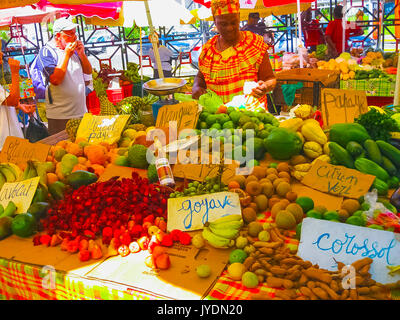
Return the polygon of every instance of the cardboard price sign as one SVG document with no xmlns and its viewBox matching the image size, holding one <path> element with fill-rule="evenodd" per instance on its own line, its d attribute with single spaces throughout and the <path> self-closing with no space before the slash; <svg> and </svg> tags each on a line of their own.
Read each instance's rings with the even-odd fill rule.
<svg viewBox="0 0 400 320">
<path fill-rule="evenodd" d="M 160 108 L 157 115 L 156 126 L 158 128 L 162 128 L 162 129 L 170 127 L 170 122 L 175 121 L 176 123 L 178 132 L 183 129 L 194 129 L 197 123 L 199 115 L 199 109 L 197 101 L 190 101 L 171 105 L 166 105 Z"/>
<path fill-rule="evenodd" d="M 219 166 L 215 164 L 180 164 L 178 163 L 173 166 L 172 170 L 174 177 L 180 178 L 184 178 L 201 182 L 207 177 L 213 178 L 213 177 L 217 176 L 219 170 Z M 222 181 L 227 185 L 231 178 L 236 175 L 236 170 L 240 165 L 233 163 L 231 164 L 227 164 L 222 176 Z"/>
<path fill-rule="evenodd" d="M 234 214 L 241 214 L 241 209 L 239 197 L 237 193 L 229 192 L 220 192 L 218 193 L 208 194 L 190 197 L 174 198 L 168 199 L 168 211 L 167 228 L 169 231 L 176 229 L 187 231 L 202 229 L 204 224 L 209 221 L 213 221 L 223 216 Z"/>
<path fill-rule="evenodd" d="M 3 148 L 0 154 L 0 162 L 9 162 L 17 164 L 25 164 L 29 160 L 46 161 L 51 146 L 46 144 L 40 143 L 30 143 L 28 140 L 16 137 L 8 136 L 5 141 Z"/>
<path fill-rule="evenodd" d="M 105 142 L 111 144 L 116 143 L 120 138 L 123 130 L 131 115 L 98 116 L 95 116 L 89 113 L 86 113 L 83 118 L 79 126 L 77 133 L 77 137 L 81 138 L 85 138 L 89 143 L 94 143 Z"/>
<path fill-rule="evenodd" d="M 10 201 L 13 201 L 17 208 L 17 213 L 26 213 L 30 206 L 40 180 L 40 177 L 34 177 L 34 178 L 17 182 L 11 183 L 5 183 L 2 188 L 0 192 L 0 205 L 1 203 L 5 209 Z"/>
<path fill-rule="evenodd" d="M 309 218 L 305 218 L 302 222 L 302 228 L 301 237 L 297 254 L 304 260 L 310 261 L 314 264 L 318 264 L 320 268 L 326 269 L 332 271 L 337 271 L 337 262 L 341 262 L 347 265 L 366 257 L 373 259 L 370 269 L 372 279 L 383 284 L 388 283 L 393 283 L 400 280 L 400 274 L 389 275 L 387 266 L 393 266 L 400 265 L 400 243 L 395 233 L 387 231 L 373 229 L 319 219 Z"/>
<path fill-rule="evenodd" d="M 322 109 L 321 109 L 324 125 L 329 128 L 332 125 L 336 123 L 353 123 L 355 118 L 368 111 L 368 105 L 365 91 L 324 88 L 321 91 L 321 99 Z"/>
<path fill-rule="evenodd" d="M 320 191 L 338 196 L 342 196 L 357 199 L 367 193 L 376 176 L 364 174 L 356 170 L 347 168 L 343 166 L 336 166 L 320 160 L 317 160 L 310 170 L 305 176 L 302 181 L 302 183 L 312 188 Z"/>
</svg>

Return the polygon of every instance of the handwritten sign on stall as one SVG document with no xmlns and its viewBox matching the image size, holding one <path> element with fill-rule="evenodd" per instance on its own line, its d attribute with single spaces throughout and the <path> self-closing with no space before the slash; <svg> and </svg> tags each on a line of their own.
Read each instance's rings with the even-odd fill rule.
<svg viewBox="0 0 400 320">
<path fill-rule="evenodd" d="M 400 242 L 395 238 L 395 233 L 387 231 L 380 230 L 324 220 L 311 218 L 305 218 L 302 222 L 302 229 L 300 242 L 297 255 L 305 260 L 311 261 L 314 264 L 318 264 L 320 268 L 326 269 L 332 271 L 337 271 L 337 262 L 341 262 L 347 265 L 366 257 L 373 259 L 370 269 L 372 279 L 383 284 L 388 283 L 393 283 L 400 280 L 400 274 L 389 275 L 387 266 L 393 266 L 400 265 Z"/>
<path fill-rule="evenodd" d="M 305 176 L 302 181 L 303 184 L 320 191 L 338 196 L 342 196 L 357 199 L 366 193 L 367 193 L 376 176 L 364 174 L 356 170 L 347 168 L 343 166 L 336 166 L 320 160 L 317 160 Z"/>
<path fill-rule="evenodd" d="M 17 208 L 17 213 L 25 213 L 29 208 L 37 188 L 40 178 L 35 176 L 34 178 L 12 183 L 5 183 L 0 191 L 0 205 L 1 203 L 5 209 L 10 201 L 13 201 Z"/>
<path fill-rule="evenodd" d="M 86 139 L 90 143 L 94 143 L 105 142 L 111 144 L 116 143 L 120 138 L 123 130 L 131 115 L 98 116 L 96 116 L 89 113 L 86 113 L 82 119 L 77 132 L 77 137 Z"/>
<path fill-rule="evenodd" d="M 237 193 L 229 192 L 220 192 L 216 193 L 189 197 L 175 198 L 168 199 L 168 220 L 167 228 L 169 231 L 176 229 L 187 231 L 202 229 L 204 224 L 209 221 L 213 221 L 223 216 L 236 214 L 241 215 L 241 210 L 239 197 Z"/>
<path fill-rule="evenodd" d="M 40 143 L 31 143 L 25 139 L 9 136 L 8 136 L 5 141 L 3 148 L 0 154 L 0 162 L 11 162 L 17 164 L 24 164 L 29 160 L 46 161 L 51 146 L 46 144 Z"/>
<path fill-rule="evenodd" d="M 183 129 L 194 129 L 196 126 L 199 114 L 199 109 L 197 101 L 190 101 L 188 102 L 180 103 L 173 105 L 166 105 L 160 108 L 157 115 L 156 126 L 158 128 L 169 128 L 169 122 L 176 122 L 178 132 Z"/>
<path fill-rule="evenodd" d="M 353 123 L 355 118 L 368 111 L 368 105 L 365 91 L 324 88 L 321 91 L 321 101 L 322 109 L 321 109 L 324 125 L 327 128 L 336 123 Z"/>
</svg>

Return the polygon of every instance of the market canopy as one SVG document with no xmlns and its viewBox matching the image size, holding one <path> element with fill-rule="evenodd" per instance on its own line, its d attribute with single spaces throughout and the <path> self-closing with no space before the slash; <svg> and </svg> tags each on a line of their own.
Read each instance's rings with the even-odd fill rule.
<svg viewBox="0 0 400 320">
<path fill-rule="evenodd" d="M 252 12 L 258 12 L 260 15 L 260 17 L 266 17 L 271 15 L 280 16 L 280 15 L 293 14 L 298 12 L 297 1 L 295 0 L 240 0 L 241 9 L 240 10 L 240 17 L 241 21 L 248 20 L 248 14 Z M 204 6 L 199 11 L 199 18 L 211 21 L 213 19 L 210 7 L 211 3 L 211 0 L 194 0 L 194 2 L 198 3 Z M 308 9 L 315 0 L 300 0 L 300 11 L 304 11 Z M 205 8 L 209 9 L 206 12 Z"/>
<path fill-rule="evenodd" d="M 44 10 L 35 9 L 29 5 L 24 7 L 3 9 L 0 12 L 0 26 L 8 26 L 14 24 L 25 24 L 46 22 L 53 21 L 57 18 L 61 17 L 64 14 L 66 14 L 66 12 L 62 10 L 54 8 L 47 8 Z"/>
</svg>

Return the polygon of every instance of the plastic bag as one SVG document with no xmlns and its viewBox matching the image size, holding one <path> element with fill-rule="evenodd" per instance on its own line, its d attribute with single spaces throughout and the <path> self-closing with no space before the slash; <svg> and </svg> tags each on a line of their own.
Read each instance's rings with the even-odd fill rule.
<svg viewBox="0 0 400 320">
<path fill-rule="evenodd" d="M 379 210 L 380 212 L 384 212 L 389 211 L 382 203 L 377 201 L 378 199 L 377 189 L 374 189 L 370 192 L 366 193 L 364 197 L 364 201 L 369 204 L 370 207 L 368 211 L 365 211 L 367 218 L 371 219 L 375 216 L 374 215 L 375 210 Z"/>
<path fill-rule="evenodd" d="M 27 139 L 32 143 L 36 142 L 49 136 L 48 130 L 44 123 L 39 119 L 38 119 L 32 115 L 29 120 L 28 127 L 26 128 L 25 137 Z"/>
</svg>

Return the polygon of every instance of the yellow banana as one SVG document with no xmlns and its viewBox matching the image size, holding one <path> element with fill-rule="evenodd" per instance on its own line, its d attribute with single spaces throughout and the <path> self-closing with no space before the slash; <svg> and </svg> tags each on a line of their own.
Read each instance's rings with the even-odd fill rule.
<svg viewBox="0 0 400 320">
<path fill-rule="evenodd" d="M 238 220 L 240 221 L 234 220 L 236 221 L 231 221 L 219 223 L 213 222 L 209 223 L 209 227 L 212 229 L 225 229 L 223 230 L 230 229 L 239 230 L 243 225 L 243 220 Z"/>
<path fill-rule="evenodd" d="M 5 177 L 1 172 L 0 170 L 0 191 L 2 187 L 3 187 L 4 183 L 8 182 L 7 181 Z"/>
<path fill-rule="evenodd" d="M 10 167 L 6 165 L 0 165 L 0 170 L 6 179 L 7 182 L 15 182 L 17 178 L 14 173 L 14 172 L 11 167 Z"/>
<path fill-rule="evenodd" d="M 38 174 L 34 165 L 32 161 L 28 161 L 28 163 L 29 169 L 28 174 L 26 179 L 30 179 L 38 176 Z"/>
<path fill-rule="evenodd" d="M 235 215 L 227 215 L 219 218 L 211 222 L 214 224 L 216 224 L 226 222 L 233 221 L 237 221 L 242 219 L 242 216 L 237 214 L 233 214 Z"/>
<path fill-rule="evenodd" d="M 218 236 L 229 239 L 236 239 L 239 235 L 239 231 L 238 229 L 228 228 L 225 229 L 221 228 L 215 228 L 210 225 L 209 228 L 211 232 Z"/>
<path fill-rule="evenodd" d="M 6 165 L 7 165 L 13 169 L 15 175 L 17 180 L 15 181 L 20 181 L 22 178 L 23 173 L 19 166 L 15 165 L 17 164 L 11 163 L 6 163 Z"/>
<path fill-rule="evenodd" d="M 204 227 L 203 230 L 202 235 L 205 240 L 212 246 L 216 248 L 229 248 L 232 244 L 232 240 L 234 244 L 234 240 L 233 240 L 219 236 L 213 233 L 208 227 Z"/>
</svg>

